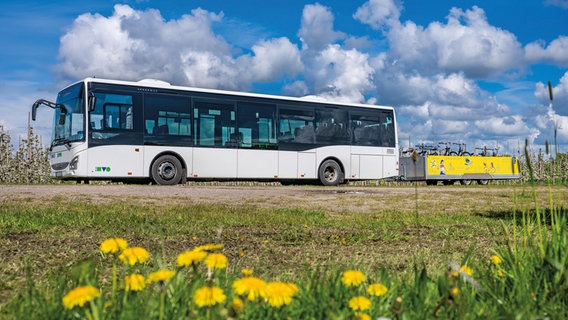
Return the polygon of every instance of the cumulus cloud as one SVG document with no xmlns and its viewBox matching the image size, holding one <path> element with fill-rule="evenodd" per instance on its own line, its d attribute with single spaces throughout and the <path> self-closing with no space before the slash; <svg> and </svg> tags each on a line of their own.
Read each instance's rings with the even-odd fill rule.
<svg viewBox="0 0 568 320">
<path fill-rule="evenodd" d="M 212 24 L 222 22 L 223 13 L 214 13 L 198 8 L 176 20 L 166 21 L 157 10 L 138 11 L 126 5 L 115 5 L 112 16 L 106 17 L 96 14 L 84 14 L 78 17 L 68 31 L 61 39 L 59 56 L 62 61 L 55 69 L 62 78 L 81 78 L 87 76 L 106 77 L 133 80 L 144 78 L 156 78 L 178 84 L 215 88 L 246 89 L 254 82 L 272 81 L 286 75 L 293 76 L 303 69 L 298 47 L 285 38 L 259 40 L 251 49 L 252 55 L 233 56 L 234 48 L 221 37 L 213 32 Z"/>
<path fill-rule="evenodd" d="M 568 66 L 568 36 L 561 36 L 551 42 L 545 47 L 545 43 L 541 41 L 537 41 L 529 43 L 525 48 L 525 53 L 527 60 L 533 62 L 537 62 L 542 61 L 549 62 L 563 66 Z"/>
<path fill-rule="evenodd" d="M 391 27 L 399 23 L 400 13 L 401 9 L 399 4 L 391 0 L 370 0 L 362 5 L 356 12 L 353 17 L 365 24 L 370 25 L 373 29 L 377 30 L 387 26 Z"/>
<path fill-rule="evenodd" d="M 390 54 L 395 57 L 409 69 L 414 69 L 423 74 L 430 74 L 441 71 L 451 73 L 462 72 L 471 78 L 481 79 L 508 72 L 518 72 L 519 67 L 523 67 L 522 61 L 523 53 L 522 47 L 513 34 L 509 32 L 490 25 L 482 8 L 474 7 L 468 11 L 452 7 L 446 23 L 432 22 L 426 27 L 420 26 L 409 20 L 403 23 L 391 23 L 389 28 L 386 32 L 390 46 Z M 392 0 L 377 0 L 372 3 L 385 2 L 392 2 Z"/>
<path fill-rule="evenodd" d="M 301 22 L 301 27 L 298 34 L 303 45 L 303 49 L 308 50 L 319 51 L 323 49 L 327 46 L 334 43 L 338 39 L 343 38 L 345 34 L 333 30 L 334 17 L 329 8 L 318 4 L 308 5 L 304 6 Z"/>
<path fill-rule="evenodd" d="M 568 116 L 568 72 L 566 72 L 560 80 L 558 84 L 552 87 L 553 97 L 553 108 L 558 115 L 564 116 Z M 549 92 L 547 84 L 540 82 L 535 85 L 535 90 L 534 94 L 541 104 L 545 105 L 549 105 Z"/>
</svg>

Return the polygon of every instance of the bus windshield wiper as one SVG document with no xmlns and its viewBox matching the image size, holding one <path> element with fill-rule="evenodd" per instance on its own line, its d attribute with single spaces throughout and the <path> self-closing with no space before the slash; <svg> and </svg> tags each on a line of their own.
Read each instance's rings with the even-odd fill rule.
<svg viewBox="0 0 568 320">
<path fill-rule="evenodd" d="M 58 138 L 53 140 L 50 147 L 50 152 L 54 146 L 59 145 L 65 144 L 68 148 L 71 146 L 70 142 L 65 138 Z"/>
</svg>

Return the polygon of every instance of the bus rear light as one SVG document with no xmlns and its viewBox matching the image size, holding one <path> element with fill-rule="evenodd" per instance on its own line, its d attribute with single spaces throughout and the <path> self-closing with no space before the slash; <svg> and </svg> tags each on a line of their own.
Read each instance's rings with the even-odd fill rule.
<svg viewBox="0 0 568 320">
<path fill-rule="evenodd" d="M 274 178 L 277 179 L 278 177 L 278 175 L 274 175 Z"/>
<path fill-rule="evenodd" d="M 305 175 L 305 173 L 301 173 L 300 176 L 300 177 L 304 177 Z"/>
<path fill-rule="evenodd" d="M 194 177 L 198 177 L 198 174 L 196 173 L 193 174 Z"/>
<path fill-rule="evenodd" d="M 132 175 L 132 172 L 129 172 L 126 174 L 131 175 Z"/>
</svg>

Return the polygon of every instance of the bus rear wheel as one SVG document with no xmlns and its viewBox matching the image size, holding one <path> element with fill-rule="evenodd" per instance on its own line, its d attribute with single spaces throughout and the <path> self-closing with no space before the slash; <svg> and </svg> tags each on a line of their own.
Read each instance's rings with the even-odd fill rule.
<svg viewBox="0 0 568 320">
<path fill-rule="evenodd" d="M 340 166 L 336 161 L 332 160 L 327 160 L 322 163 L 319 169 L 318 175 L 321 183 L 326 186 L 336 186 L 342 182 L 343 178 L 343 173 Z"/>
<path fill-rule="evenodd" d="M 152 165 L 151 170 L 151 177 L 154 182 L 160 185 L 174 185 L 179 184 L 182 178 L 183 170 L 181 163 L 175 156 L 169 155 L 163 155 L 156 160 Z"/>
</svg>

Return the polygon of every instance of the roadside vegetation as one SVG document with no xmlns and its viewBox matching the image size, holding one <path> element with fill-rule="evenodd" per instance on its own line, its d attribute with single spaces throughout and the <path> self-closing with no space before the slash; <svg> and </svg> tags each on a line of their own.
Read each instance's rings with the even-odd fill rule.
<svg viewBox="0 0 568 320">
<path fill-rule="evenodd" d="M 560 319 L 568 317 L 568 243 L 567 222 L 568 212 L 566 184 L 554 172 L 561 172 L 559 161 L 549 163 L 546 183 L 537 183 L 538 164 L 525 148 L 526 183 L 464 188 L 441 196 L 415 184 L 399 193 L 380 195 L 370 206 L 363 198 L 353 197 L 353 203 L 338 210 L 322 206 L 305 206 L 272 199 L 270 205 L 254 198 L 247 204 L 197 203 L 188 198 L 173 197 L 157 199 L 151 196 L 111 197 L 102 202 L 88 197 L 75 202 L 59 194 L 43 199 L 0 197 L 0 319 L 377 319 Z M 481 194 L 467 190 L 488 190 Z"/>
</svg>

